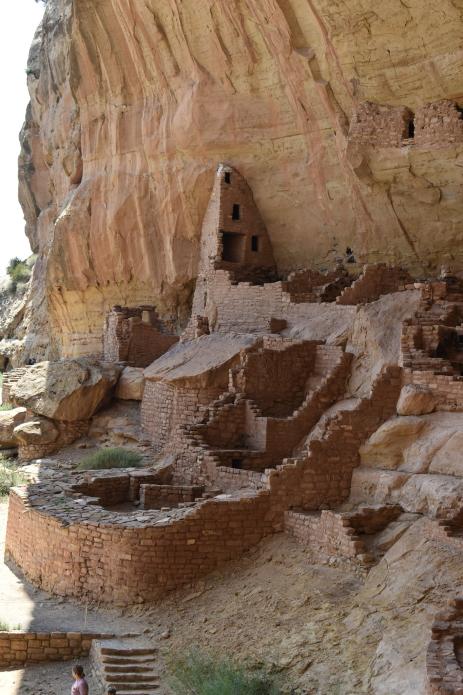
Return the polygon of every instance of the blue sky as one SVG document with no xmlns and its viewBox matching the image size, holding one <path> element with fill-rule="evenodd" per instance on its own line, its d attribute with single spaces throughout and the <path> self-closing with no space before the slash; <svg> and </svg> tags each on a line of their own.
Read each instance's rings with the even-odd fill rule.
<svg viewBox="0 0 463 695">
<path fill-rule="evenodd" d="M 29 49 L 34 33 L 43 15 L 43 6 L 33 0 L 15 0 L 2 3 L 2 20 L 0 24 L 0 63 L 3 67 L 2 74 L 2 106 L 0 110 L 0 151 L 2 155 L 2 162 L 0 168 L 0 201 L 1 205 L 0 254 L 0 276 L 4 275 L 4 271 L 10 258 L 17 256 L 26 258 L 31 252 L 27 239 L 24 234 L 24 220 L 17 198 L 17 160 L 19 152 L 18 134 L 21 128 L 28 100 L 28 96 L 25 71 Z"/>
</svg>

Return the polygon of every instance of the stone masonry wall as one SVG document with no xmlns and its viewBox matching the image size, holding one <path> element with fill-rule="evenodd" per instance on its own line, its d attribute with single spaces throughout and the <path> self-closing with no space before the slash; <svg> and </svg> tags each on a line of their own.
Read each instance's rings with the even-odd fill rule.
<svg viewBox="0 0 463 695">
<path fill-rule="evenodd" d="M 436 615 L 432 626 L 431 639 L 428 647 L 426 659 L 427 682 L 426 695 L 462 695 L 463 672 L 461 661 L 461 657 L 463 649 L 463 598 L 459 597 L 450 602 L 448 609 L 441 611 Z"/>
<path fill-rule="evenodd" d="M 346 287 L 335 302 L 342 305 L 354 305 L 372 302 L 378 300 L 381 295 L 395 292 L 406 289 L 407 284 L 414 282 L 411 277 L 406 271 L 399 268 L 387 266 L 386 264 L 377 264 L 365 266 L 361 275 L 350 287 Z"/>
<path fill-rule="evenodd" d="M 153 307 L 140 307 L 136 308 L 114 307 L 107 315 L 104 333 L 104 343 L 103 355 L 105 360 L 111 362 L 125 362 L 130 366 L 143 368 L 148 366 L 179 340 L 178 336 L 168 333 L 163 324 L 157 317 Z"/>
<path fill-rule="evenodd" d="M 262 349 L 245 355 L 242 367 L 237 374 L 235 381 L 237 390 L 256 403 L 262 414 L 277 417 L 290 415 L 301 403 L 304 399 L 307 380 L 314 367 L 317 343 L 307 341 L 291 344 L 288 340 L 288 344 L 283 343 L 284 349 Z"/>
<path fill-rule="evenodd" d="M 268 505 L 268 493 L 262 493 L 258 496 L 233 499 L 210 499 L 194 509 L 185 517 L 172 523 L 159 523 L 154 526 L 133 525 L 63 524 L 53 517 L 25 506 L 25 501 L 17 490 L 13 490 L 10 499 L 6 549 L 6 557 L 19 565 L 29 579 L 47 591 L 63 596 L 90 597 L 100 601 L 123 605 L 137 603 L 156 598 L 167 591 L 187 585 L 218 567 L 222 563 L 236 558 L 278 528 Z"/>
<path fill-rule="evenodd" d="M 342 411 L 331 420 L 323 437 L 311 441 L 307 454 L 284 462 L 277 470 L 270 471 L 261 479 L 266 488 L 253 492 L 247 490 L 220 496 L 199 503 L 179 518 L 149 522 L 111 523 L 111 517 L 105 514 L 100 522 L 68 521 L 64 511 L 59 505 L 54 516 L 53 495 L 48 506 L 43 507 L 26 488 L 13 488 L 10 498 L 5 550 L 6 558 L 18 564 L 29 579 L 47 591 L 61 595 L 92 598 L 118 604 L 136 603 L 155 598 L 169 590 L 190 584 L 201 576 L 212 571 L 225 561 L 237 558 L 267 535 L 283 530 L 284 511 L 296 507 L 309 511 L 342 503 L 349 495 L 352 472 L 359 462 L 358 447 L 394 412 L 401 384 L 400 369 L 390 367 L 382 372 L 373 385 L 370 398 L 362 399 L 354 410 Z"/>
<path fill-rule="evenodd" d="M 67 632 L 14 632 L 0 632 L 0 669 L 16 668 L 29 664 L 57 661 L 65 661 L 88 655 L 93 640 L 113 636 L 96 633 Z"/>
<path fill-rule="evenodd" d="M 204 488 L 200 486 L 170 485 L 142 484 L 140 487 L 140 509 L 159 509 L 162 507 L 173 507 L 179 504 L 193 502 L 202 495 Z"/>
<path fill-rule="evenodd" d="M 152 441 L 153 448 L 157 451 L 162 451 L 169 443 L 169 450 L 175 451 L 178 441 L 181 436 L 180 431 L 183 426 L 193 423 L 207 406 L 219 397 L 226 386 L 208 387 L 202 388 L 198 385 L 189 387 L 160 382 L 146 380 L 141 408 L 141 415 L 142 427 Z"/>
<path fill-rule="evenodd" d="M 415 122 L 415 144 L 429 148 L 434 148 L 448 146 L 458 143 L 463 143 L 463 118 L 462 113 L 454 102 L 447 100 L 443 100 L 425 105 L 416 111 Z"/>
<path fill-rule="evenodd" d="M 363 553 L 365 549 L 362 541 L 356 538 L 348 520 L 337 514 L 324 509 L 320 514 L 302 514 L 295 511 L 288 511 L 285 515 L 285 531 L 309 547 L 312 553 L 323 560 L 333 556 L 354 559 L 359 553 Z"/>
<path fill-rule="evenodd" d="M 405 107 L 393 107 L 370 102 L 362 102 L 352 117 L 349 133 L 349 141 L 356 144 L 378 147 L 400 147 L 409 136 L 409 124 L 413 117 L 412 111 Z"/>
<path fill-rule="evenodd" d="M 26 444 L 20 442 L 18 448 L 18 459 L 23 462 L 46 457 L 58 451 L 64 447 L 72 443 L 81 437 L 87 434 L 89 427 L 89 421 L 64 422 L 54 421 L 54 425 L 58 429 L 59 434 L 56 440 L 50 443 Z"/>
</svg>

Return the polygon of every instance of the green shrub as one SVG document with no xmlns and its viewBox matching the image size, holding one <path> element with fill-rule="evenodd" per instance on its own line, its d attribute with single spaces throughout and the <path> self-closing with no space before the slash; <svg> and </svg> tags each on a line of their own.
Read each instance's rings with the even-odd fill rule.
<svg viewBox="0 0 463 695">
<path fill-rule="evenodd" d="M 266 674 L 249 672 L 245 667 L 228 659 L 215 657 L 192 651 L 185 657 L 176 660 L 171 663 L 170 670 L 171 674 L 170 685 L 174 693 L 181 695 L 280 695 L 282 691 L 273 679 Z"/>
<path fill-rule="evenodd" d="M 138 453 L 133 451 L 129 451 L 122 448 L 109 448 L 102 449 L 95 453 L 89 455 L 83 458 L 77 467 L 78 470 L 92 470 L 118 468 L 140 467 L 142 464 L 142 456 Z"/>
<path fill-rule="evenodd" d="M 31 274 L 31 269 L 26 261 L 21 261 L 18 257 L 14 257 L 16 258 L 11 259 L 8 265 L 7 269 L 7 273 L 11 279 L 11 290 L 13 293 L 16 292 L 17 287 L 19 283 L 25 283 L 29 281 Z"/>
<path fill-rule="evenodd" d="M 14 406 L 10 403 L 1 403 L 0 406 L 0 411 L 7 411 L 13 409 Z"/>
<path fill-rule="evenodd" d="M 11 460 L 0 457 L 0 498 L 7 496 L 11 488 L 25 483 L 27 480 L 18 467 L 16 463 Z"/>
</svg>

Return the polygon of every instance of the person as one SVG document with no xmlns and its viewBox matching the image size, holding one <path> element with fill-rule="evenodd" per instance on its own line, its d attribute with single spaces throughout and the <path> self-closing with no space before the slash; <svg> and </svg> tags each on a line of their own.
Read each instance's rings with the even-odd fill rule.
<svg viewBox="0 0 463 695">
<path fill-rule="evenodd" d="M 89 690 L 88 685 L 82 665 L 76 665 L 73 667 L 72 674 L 75 681 L 72 687 L 71 691 L 71 695 L 89 695 Z"/>
<path fill-rule="evenodd" d="M 109 686 L 107 690 L 107 695 L 117 695 L 117 692 L 115 687 L 113 686 Z"/>
</svg>

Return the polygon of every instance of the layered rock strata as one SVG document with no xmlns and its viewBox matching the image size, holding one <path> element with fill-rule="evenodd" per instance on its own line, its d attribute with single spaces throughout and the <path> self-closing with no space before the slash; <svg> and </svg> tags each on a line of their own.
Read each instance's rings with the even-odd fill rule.
<svg viewBox="0 0 463 695">
<path fill-rule="evenodd" d="M 28 312 L 29 341 L 35 345 L 38 358 L 101 353 L 103 316 L 113 305 L 133 306 L 155 303 L 162 316 L 173 314 L 181 325 L 186 319 L 199 250 L 200 227 L 212 186 L 214 162 L 224 160 L 240 169 L 250 183 L 273 245 L 275 261 L 280 274 L 300 266 L 330 269 L 340 257 L 355 263 L 384 261 L 403 264 L 414 273 L 433 272 L 441 262 L 463 263 L 460 247 L 463 144 L 461 140 L 461 13 L 452 0 L 443 0 L 438 9 L 419 2 L 403 3 L 387 0 L 378 8 L 320 0 L 234 0 L 230 3 L 154 0 L 123 5 L 112 0 L 49 0 L 43 21 L 32 46 L 27 73 L 31 100 L 23 130 L 20 163 L 20 194 L 32 247 L 38 254 Z M 394 137 L 386 138 L 389 109 L 393 111 Z M 367 138 L 361 127 L 366 117 Z"/>
</svg>

